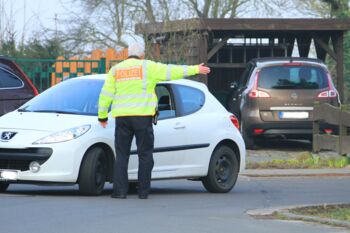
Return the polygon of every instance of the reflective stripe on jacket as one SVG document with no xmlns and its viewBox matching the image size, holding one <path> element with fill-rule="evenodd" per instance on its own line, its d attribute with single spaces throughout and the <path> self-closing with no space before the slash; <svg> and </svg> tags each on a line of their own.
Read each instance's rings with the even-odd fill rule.
<svg viewBox="0 0 350 233">
<path fill-rule="evenodd" d="M 155 93 L 155 87 L 158 82 L 180 79 L 184 77 L 194 75 L 199 73 L 198 66 L 174 65 L 168 65 L 147 60 L 143 60 L 130 58 L 112 67 L 108 73 L 99 98 L 98 118 L 105 121 L 108 117 L 108 110 L 111 104 L 112 117 L 131 116 L 154 116 L 157 104 L 157 97 Z"/>
</svg>

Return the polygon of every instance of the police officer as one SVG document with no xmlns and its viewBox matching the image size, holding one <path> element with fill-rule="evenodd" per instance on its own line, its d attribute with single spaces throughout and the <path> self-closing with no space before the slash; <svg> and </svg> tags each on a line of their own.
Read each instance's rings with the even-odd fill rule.
<svg viewBox="0 0 350 233">
<path fill-rule="evenodd" d="M 128 192 L 128 164 L 130 153 L 132 140 L 135 135 L 139 161 L 138 176 L 138 193 L 140 199 L 147 199 L 150 190 L 151 174 L 153 166 L 153 156 L 154 140 L 152 120 L 157 106 L 157 97 L 155 93 L 155 87 L 158 82 L 174 80 L 197 74 L 208 74 L 211 70 L 202 64 L 193 66 L 173 65 L 168 65 L 147 60 L 143 60 L 144 54 L 144 47 L 138 43 L 134 43 L 129 46 L 128 51 L 129 57 L 124 61 L 119 63 L 111 68 L 107 76 L 99 98 L 99 102 L 98 119 L 102 127 L 106 127 L 108 118 L 108 110 L 111 104 L 111 110 L 112 116 L 116 119 L 115 130 L 115 144 L 116 158 L 114 166 L 112 198 L 120 198 L 125 199 Z"/>
</svg>

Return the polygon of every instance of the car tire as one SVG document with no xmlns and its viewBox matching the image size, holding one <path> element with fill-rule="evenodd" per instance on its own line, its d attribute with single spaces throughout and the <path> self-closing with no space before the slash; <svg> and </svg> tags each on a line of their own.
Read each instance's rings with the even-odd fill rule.
<svg viewBox="0 0 350 233">
<path fill-rule="evenodd" d="M 249 137 L 247 133 L 246 131 L 247 131 L 245 127 L 244 121 L 242 120 L 240 125 L 241 133 L 243 139 L 245 143 L 246 148 L 249 149 L 254 149 L 256 148 L 254 138 L 253 139 L 250 135 Z"/>
<path fill-rule="evenodd" d="M 107 175 L 107 164 L 105 154 L 103 148 L 95 147 L 87 152 L 82 163 L 80 172 L 79 181 L 79 191 L 82 195 L 95 196 L 101 194 L 103 190 Z"/>
<path fill-rule="evenodd" d="M 0 182 L 0 192 L 5 192 L 9 186 L 9 183 L 5 182 Z"/>
<path fill-rule="evenodd" d="M 238 177 L 239 167 L 238 160 L 234 151 L 230 147 L 226 146 L 221 146 L 216 148 L 213 153 L 211 157 L 208 171 L 208 175 L 201 180 L 206 190 L 213 193 L 226 193 L 232 190 L 236 182 Z"/>
</svg>

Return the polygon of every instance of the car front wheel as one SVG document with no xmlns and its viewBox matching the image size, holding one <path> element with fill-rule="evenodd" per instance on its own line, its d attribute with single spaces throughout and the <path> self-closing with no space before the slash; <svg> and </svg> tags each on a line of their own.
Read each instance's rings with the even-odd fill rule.
<svg viewBox="0 0 350 233">
<path fill-rule="evenodd" d="M 207 191 L 215 193 L 226 193 L 230 191 L 234 186 L 237 180 L 239 168 L 238 160 L 234 151 L 230 147 L 226 146 L 221 146 L 214 150 L 211 158 L 209 166 L 208 175 L 202 179 L 202 182 Z"/>
<path fill-rule="evenodd" d="M 9 183 L 5 182 L 0 182 L 0 192 L 5 192 L 9 186 Z"/>
<path fill-rule="evenodd" d="M 103 190 L 107 175 L 107 164 L 105 154 L 102 148 L 97 147 L 88 151 L 84 158 L 83 162 L 81 166 L 80 174 L 79 179 L 79 190 L 82 195 L 87 195 L 91 196 L 96 195 L 100 195 Z"/>
</svg>

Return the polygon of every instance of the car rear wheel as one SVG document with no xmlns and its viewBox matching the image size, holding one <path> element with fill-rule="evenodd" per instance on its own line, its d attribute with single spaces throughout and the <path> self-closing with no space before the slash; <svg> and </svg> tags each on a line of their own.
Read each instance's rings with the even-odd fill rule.
<svg viewBox="0 0 350 233">
<path fill-rule="evenodd" d="M 5 182 L 0 182 L 0 192 L 5 192 L 9 186 L 9 183 Z"/>
<path fill-rule="evenodd" d="M 103 190 L 107 175 L 107 164 L 105 154 L 102 148 L 97 147 L 88 151 L 84 158 L 83 162 L 81 166 L 80 174 L 79 179 L 79 190 L 82 195 L 90 195 L 88 196 L 96 195 L 100 195 Z"/>
<path fill-rule="evenodd" d="M 202 179 L 202 182 L 207 191 L 214 193 L 226 193 L 230 191 L 234 186 L 236 182 L 238 176 L 239 168 L 238 160 L 234 151 L 230 147 L 226 146 L 221 146 L 214 150 L 211 158 L 209 166 L 208 175 Z"/>
<path fill-rule="evenodd" d="M 255 147 L 255 145 L 254 138 L 253 138 L 247 134 L 247 131 L 245 127 L 244 121 L 242 119 L 240 127 L 241 131 L 241 134 L 245 143 L 247 149 L 254 149 Z"/>
</svg>

